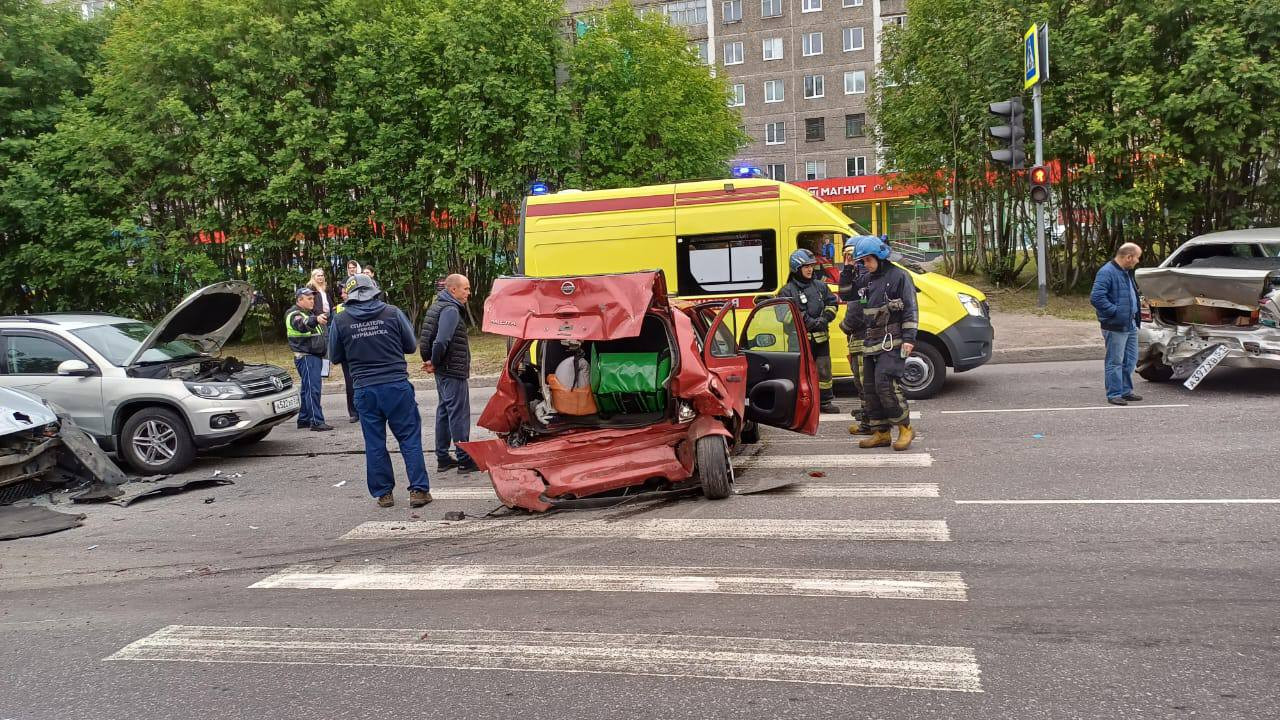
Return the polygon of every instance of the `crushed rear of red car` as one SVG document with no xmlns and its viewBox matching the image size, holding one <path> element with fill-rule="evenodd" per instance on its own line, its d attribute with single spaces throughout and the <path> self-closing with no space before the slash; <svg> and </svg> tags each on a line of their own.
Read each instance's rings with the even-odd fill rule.
<svg viewBox="0 0 1280 720">
<path fill-rule="evenodd" d="M 756 305 L 738 337 L 734 303 L 675 304 L 668 296 L 661 271 L 607 275 L 548 278 L 499 278 L 486 302 L 482 329 L 514 339 L 495 392 L 478 423 L 499 435 L 496 439 L 465 443 L 463 447 L 490 476 L 499 499 L 508 506 L 532 511 L 602 506 L 642 493 L 684 492 L 699 486 L 706 497 L 718 500 L 732 494 L 734 478 L 730 452 L 751 422 L 815 434 L 818 422 L 816 370 L 806 342 L 794 330 L 799 311 L 789 300 L 770 300 Z"/>
</svg>

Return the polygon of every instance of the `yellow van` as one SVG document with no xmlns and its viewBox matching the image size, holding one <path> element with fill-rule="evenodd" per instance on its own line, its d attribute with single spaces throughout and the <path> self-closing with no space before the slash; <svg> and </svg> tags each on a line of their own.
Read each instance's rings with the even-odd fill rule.
<svg viewBox="0 0 1280 720">
<path fill-rule="evenodd" d="M 764 179 L 717 180 L 587 192 L 570 190 L 527 197 L 519 237 L 517 273 L 537 277 L 628 272 L 649 269 L 663 269 L 674 295 L 686 300 L 737 298 L 746 312 L 759 297 L 775 295 L 787 280 L 789 254 L 804 247 L 822 259 L 825 246 L 839 259 L 845 239 L 858 234 L 847 216 L 796 186 Z M 920 318 L 918 342 L 902 382 L 910 398 L 930 398 L 944 386 L 947 366 L 960 373 L 984 364 L 991 358 L 993 337 L 985 295 L 974 288 L 935 273 L 917 272 L 908 266 L 918 290 Z M 845 339 L 833 322 L 831 343 L 835 377 L 850 376 Z M 838 278 L 838 265 L 829 261 L 824 269 L 833 286 Z"/>
</svg>

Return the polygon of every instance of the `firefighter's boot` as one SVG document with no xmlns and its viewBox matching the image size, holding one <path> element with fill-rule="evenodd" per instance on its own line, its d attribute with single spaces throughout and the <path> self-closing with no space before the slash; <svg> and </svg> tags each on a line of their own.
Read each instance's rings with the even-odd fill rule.
<svg viewBox="0 0 1280 720">
<path fill-rule="evenodd" d="M 870 435 L 874 433 L 870 426 L 862 422 L 854 422 L 848 426 L 848 432 L 852 435 Z"/>
<path fill-rule="evenodd" d="M 876 429 L 870 437 L 859 441 L 858 446 L 863 449 L 886 447 L 892 445 L 892 438 L 889 429 Z"/>
<path fill-rule="evenodd" d="M 915 435 L 913 428 L 908 424 L 901 424 L 899 427 L 897 440 L 892 443 L 892 446 L 895 451 L 905 451 L 910 447 Z"/>
</svg>

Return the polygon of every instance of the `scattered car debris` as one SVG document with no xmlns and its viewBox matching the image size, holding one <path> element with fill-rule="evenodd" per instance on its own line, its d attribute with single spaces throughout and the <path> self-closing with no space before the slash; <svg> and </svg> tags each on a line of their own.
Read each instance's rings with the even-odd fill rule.
<svg viewBox="0 0 1280 720">
<path fill-rule="evenodd" d="M 208 497 L 204 499 L 204 504 L 211 504 L 215 502 L 215 498 L 213 497 Z"/>
<path fill-rule="evenodd" d="M 750 486 L 745 487 L 735 488 L 735 494 L 742 495 L 770 492 L 792 487 L 797 484 L 794 480 L 788 479 L 778 479 L 774 480 L 765 480 Z"/>
<path fill-rule="evenodd" d="M 99 545 L 95 544 L 86 548 L 86 550 L 93 550 L 99 547 Z"/>
<path fill-rule="evenodd" d="M 449 511 L 444 514 L 443 519 L 447 521 L 460 521 L 466 519 L 466 514 L 462 511 Z"/>
<path fill-rule="evenodd" d="M 808 474 L 809 477 L 814 478 L 826 478 L 826 473 L 822 471 L 810 471 Z"/>
<path fill-rule="evenodd" d="M 332 487 L 339 488 L 345 485 L 348 481 L 347 480 L 343 480 L 333 485 L 334 486 Z"/>
<path fill-rule="evenodd" d="M 30 505 L 22 506 L 0 506 L 0 541 L 50 534 L 81 526 L 86 515 L 61 513 L 48 508 Z"/>
<path fill-rule="evenodd" d="M 124 487 L 120 496 L 112 502 L 116 505 L 126 507 L 141 499 L 161 495 L 176 494 L 193 489 L 234 484 L 233 480 L 217 477 L 197 478 L 177 477 L 149 483 L 145 482 L 130 483 Z"/>
</svg>

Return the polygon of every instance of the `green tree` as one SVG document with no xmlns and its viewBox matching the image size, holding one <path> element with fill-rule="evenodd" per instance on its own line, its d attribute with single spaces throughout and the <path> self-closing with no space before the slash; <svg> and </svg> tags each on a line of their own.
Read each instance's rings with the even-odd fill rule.
<svg viewBox="0 0 1280 720">
<path fill-rule="evenodd" d="M 570 104 L 573 157 L 565 178 L 570 186 L 601 188 L 723 177 L 730 157 L 748 140 L 739 127 L 740 119 L 728 105 L 731 95 L 722 70 L 713 76 L 688 46 L 688 37 L 657 13 L 638 14 L 626 0 L 618 0 L 589 19 L 587 31 L 578 40 L 571 57 L 567 92 Z"/>
</svg>

